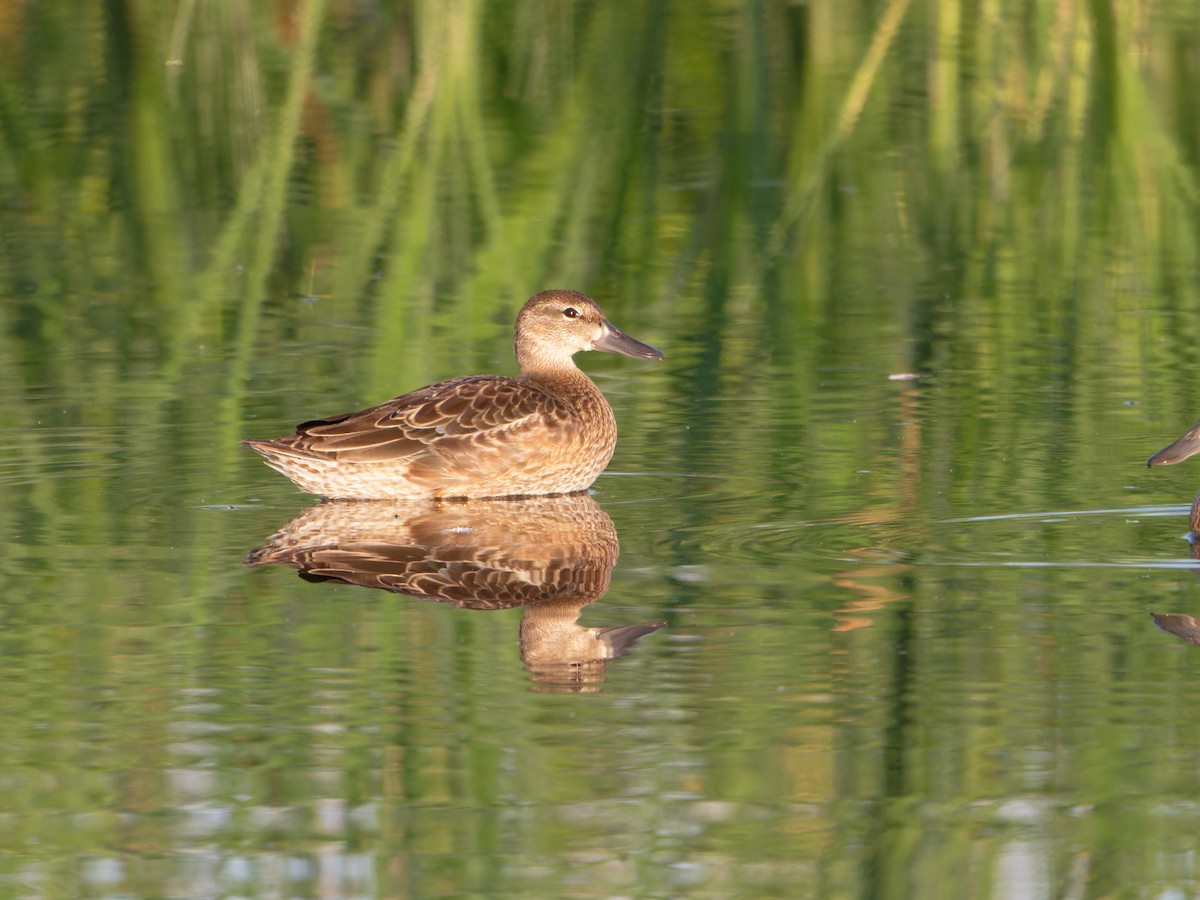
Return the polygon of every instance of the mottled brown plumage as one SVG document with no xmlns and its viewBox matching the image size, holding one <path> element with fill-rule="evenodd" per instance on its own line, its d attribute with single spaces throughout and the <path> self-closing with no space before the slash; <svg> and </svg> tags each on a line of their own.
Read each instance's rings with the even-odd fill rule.
<svg viewBox="0 0 1200 900">
<path fill-rule="evenodd" d="M 589 495 L 489 500 L 356 502 L 326 500 L 303 511 L 245 558 L 250 567 L 274 564 L 295 567 L 309 581 L 332 581 L 386 590 L 472 609 L 498 609 L 568 600 L 581 607 L 598 599 L 608 590 L 610 574 L 619 554 L 618 536 L 611 519 Z"/>
<path fill-rule="evenodd" d="M 638 639 L 664 626 L 659 622 L 593 628 L 577 624 L 583 609 L 606 593 L 620 547 L 612 520 L 589 495 L 578 495 L 500 500 L 355 502 L 325 501 L 307 509 L 247 556 L 247 566 L 281 565 L 296 568 L 305 580 L 377 588 L 476 611 L 524 607 L 518 638 L 521 657 L 536 680 L 547 689 L 594 690 L 603 679 L 609 661 L 624 655 Z"/>
<path fill-rule="evenodd" d="M 301 424 L 295 434 L 277 440 L 244 442 L 306 492 L 333 498 L 388 499 L 513 496 L 570 493 L 587 489 L 609 462 L 615 447 L 616 423 L 611 408 L 595 384 L 574 364 L 573 355 L 582 350 L 601 350 L 639 358 L 662 359 L 660 352 L 615 330 L 594 301 L 575 291 L 554 290 L 537 294 L 523 306 L 516 323 L 514 345 L 521 374 L 515 378 L 483 375 L 456 378 L 413 391 L 376 407 Z"/>
<path fill-rule="evenodd" d="M 1167 614 L 1151 613 L 1152 618 L 1158 627 L 1181 638 L 1191 644 L 1200 646 L 1200 619 L 1186 614 Z"/>
</svg>

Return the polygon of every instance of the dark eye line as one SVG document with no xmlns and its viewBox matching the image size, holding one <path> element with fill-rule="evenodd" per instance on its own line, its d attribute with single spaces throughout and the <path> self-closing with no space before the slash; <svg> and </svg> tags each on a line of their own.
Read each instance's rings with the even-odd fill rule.
<svg viewBox="0 0 1200 900">
<path fill-rule="evenodd" d="M 564 316 L 571 318 L 577 318 L 580 314 L 575 308 L 571 307 L 566 307 L 563 311 Z"/>
</svg>

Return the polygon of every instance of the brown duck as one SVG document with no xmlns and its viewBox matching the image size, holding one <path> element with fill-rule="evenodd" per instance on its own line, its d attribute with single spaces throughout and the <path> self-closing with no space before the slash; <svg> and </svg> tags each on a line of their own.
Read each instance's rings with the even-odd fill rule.
<svg viewBox="0 0 1200 900">
<path fill-rule="evenodd" d="M 1151 467 L 1174 464 L 1183 461 L 1200 452 L 1200 422 L 1197 422 L 1190 430 L 1174 442 L 1151 456 L 1147 464 Z M 1200 491 L 1194 497 L 1190 512 L 1189 522 L 1192 535 L 1200 535 Z M 1193 542 L 1191 554 L 1195 557 L 1200 557 L 1200 548 Z"/>
<path fill-rule="evenodd" d="M 574 364 L 573 355 L 581 350 L 599 350 L 644 359 L 663 359 L 659 351 L 613 328 L 593 299 L 575 291 L 553 290 L 536 294 L 523 306 L 516 321 L 514 347 L 521 374 L 515 378 L 484 375 L 459 377 L 416 390 L 369 409 L 302 423 L 293 435 L 274 440 L 248 440 L 244 442 L 306 492 L 332 498 L 377 499 L 492 497 L 573 493 L 588 488 L 608 464 L 616 444 L 616 422 L 611 408 L 596 385 Z"/>
<path fill-rule="evenodd" d="M 1174 464 L 1182 461 L 1200 452 L 1200 422 L 1197 422 L 1188 432 L 1171 444 L 1154 454 L 1148 461 L 1147 465 L 1151 467 Z"/>
</svg>

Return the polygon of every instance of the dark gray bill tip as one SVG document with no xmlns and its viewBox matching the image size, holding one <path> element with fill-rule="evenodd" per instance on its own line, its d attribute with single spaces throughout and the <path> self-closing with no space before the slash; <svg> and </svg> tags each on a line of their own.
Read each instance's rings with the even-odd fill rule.
<svg viewBox="0 0 1200 900">
<path fill-rule="evenodd" d="M 634 358 L 662 360 L 664 355 L 655 348 L 632 338 L 612 326 L 608 325 L 606 332 L 593 343 L 593 349 L 602 351 L 615 353 Z"/>
<path fill-rule="evenodd" d="M 1147 461 L 1147 467 L 1152 468 L 1157 466 L 1169 464 L 1175 460 L 1165 457 L 1167 448 L 1151 456 Z"/>
</svg>

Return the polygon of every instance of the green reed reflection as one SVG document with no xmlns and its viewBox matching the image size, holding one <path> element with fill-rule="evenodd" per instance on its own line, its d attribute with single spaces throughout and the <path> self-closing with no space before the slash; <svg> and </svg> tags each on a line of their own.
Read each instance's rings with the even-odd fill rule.
<svg viewBox="0 0 1200 900">
<path fill-rule="evenodd" d="M 520 296 L 544 282 L 590 282 L 612 259 L 660 260 L 629 275 L 643 296 L 728 268 L 727 283 L 757 288 L 771 272 L 776 294 L 801 301 L 812 281 L 829 283 L 819 250 L 834 234 L 853 239 L 856 215 L 893 218 L 901 243 L 886 256 L 916 278 L 920 257 L 954 247 L 960 259 L 1020 259 L 1023 273 L 1067 285 L 1095 259 L 1087 240 L 1121 241 L 1134 257 L 1161 246 L 1166 270 L 1193 259 L 1196 188 L 1188 137 L 1195 125 L 1172 101 L 1190 85 L 1180 49 L 1199 27 L 1187 6 L 1135 4 L 1115 14 L 1102 4 L 990 4 L 978 9 L 898 1 L 875 8 L 828 4 L 711 4 L 687 16 L 633 2 L 538 5 L 451 2 L 355 8 L 312 2 L 280 16 L 255 4 L 114 4 L 84 23 L 61 10 L 26 10 L 18 33 L 39 52 L 15 53 L 3 67 L 6 116 L 4 185 L 22 210 L 51 218 L 57 226 L 5 245 L 6 270 L 36 295 L 53 294 L 61 279 L 37 275 L 57 239 L 95 250 L 71 261 L 70 290 L 85 291 L 131 274 L 104 264 L 129 257 L 150 282 L 176 352 L 235 323 L 255 334 L 257 286 L 279 262 L 275 292 L 299 291 L 311 279 L 341 307 L 353 309 L 365 289 L 374 300 L 358 313 L 388 329 L 417 320 L 422 298 L 454 296 L 465 313 L 488 297 Z M 766 242 L 739 259 L 720 258 L 725 236 L 746 226 Z"/>
</svg>

